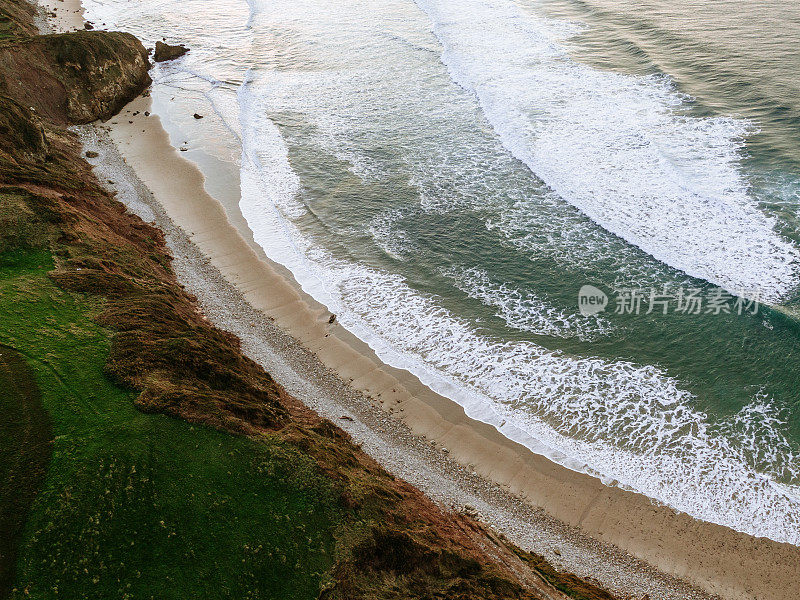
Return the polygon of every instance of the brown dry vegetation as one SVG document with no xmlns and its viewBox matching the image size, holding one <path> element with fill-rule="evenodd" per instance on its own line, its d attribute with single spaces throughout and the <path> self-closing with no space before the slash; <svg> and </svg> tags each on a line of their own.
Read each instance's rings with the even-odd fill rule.
<svg viewBox="0 0 800 600">
<path fill-rule="evenodd" d="M 0 41 L 18 35 L 34 35 L 37 33 L 36 28 L 33 23 L 35 13 L 35 9 L 33 5 L 25 0 L 4 0 L 0 5 Z"/>
</svg>

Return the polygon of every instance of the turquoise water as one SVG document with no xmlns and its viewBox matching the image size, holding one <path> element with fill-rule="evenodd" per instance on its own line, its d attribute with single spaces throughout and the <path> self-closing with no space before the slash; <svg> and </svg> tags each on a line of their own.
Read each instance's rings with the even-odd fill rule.
<svg viewBox="0 0 800 600">
<path fill-rule="evenodd" d="M 141 2 L 136 10 L 117 0 L 85 3 L 94 21 L 113 23 L 151 40 L 165 36 L 194 48 L 184 61 L 157 68 L 154 95 L 191 144 L 242 171 L 242 213 L 269 256 L 290 268 L 302 286 L 338 314 L 341 323 L 370 344 L 386 362 L 412 370 L 427 384 L 464 405 L 468 413 L 563 464 L 640 492 L 694 516 L 774 539 L 800 544 L 800 407 L 798 403 L 800 240 L 798 231 L 800 112 L 800 8 L 785 2 L 649 2 L 464 0 L 303 1 Z M 705 302 L 700 314 L 680 313 L 676 297 L 647 314 L 651 290 L 673 296 L 693 294 Z M 578 290 L 588 283 L 609 295 L 606 311 L 585 317 L 579 309 Z M 616 314 L 621 289 L 642 290 L 639 314 Z M 202 127 L 187 117 L 200 105 L 208 108 Z M 714 298 L 723 299 L 728 312 L 708 311 Z"/>
</svg>

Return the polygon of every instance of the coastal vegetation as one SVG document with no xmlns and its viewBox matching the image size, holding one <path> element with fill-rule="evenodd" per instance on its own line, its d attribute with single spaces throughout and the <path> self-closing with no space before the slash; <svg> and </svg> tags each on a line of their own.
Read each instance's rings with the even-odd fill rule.
<svg viewBox="0 0 800 600">
<path fill-rule="evenodd" d="M 6 391 L 0 402 L 0 526 L 0 598 L 326 598 L 331 599 L 448 598 L 523 599 L 546 598 L 611 599 L 611 595 L 585 580 L 558 571 L 540 557 L 524 552 L 468 516 L 444 511 L 416 489 L 383 470 L 341 430 L 292 399 L 260 366 L 243 355 L 236 338 L 212 326 L 176 279 L 162 232 L 127 212 L 96 180 L 77 140 L 64 126 L 109 117 L 149 86 L 147 51 L 128 34 L 97 32 L 34 36 L 31 11 L 18 0 L 0 0 L 0 383 Z"/>
</svg>

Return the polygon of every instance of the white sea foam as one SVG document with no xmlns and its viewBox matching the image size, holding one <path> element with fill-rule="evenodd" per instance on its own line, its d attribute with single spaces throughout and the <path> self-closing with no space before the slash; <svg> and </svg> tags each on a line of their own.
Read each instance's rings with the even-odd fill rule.
<svg viewBox="0 0 800 600">
<path fill-rule="evenodd" d="M 401 209 L 390 209 L 381 213 L 372 219 L 369 226 L 369 231 L 374 240 L 381 248 L 386 253 L 397 260 L 407 260 L 411 253 L 419 250 L 417 244 L 401 229 L 397 227 L 397 223 L 407 213 Z"/>
<path fill-rule="evenodd" d="M 742 430 L 738 437 L 717 435 L 729 425 L 713 422 L 694 406 L 694 397 L 658 368 L 619 361 L 572 357 L 528 342 L 509 342 L 480 335 L 469 323 L 442 308 L 435 299 L 416 292 L 400 277 L 331 257 L 298 231 L 289 218 L 296 206 L 297 179 L 287 160 L 288 151 L 278 129 L 270 122 L 252 91 L 244 88 L 241 93 L 244 138 L 242 210 L 254 230 L 256 240 L 270 255 L 292 269 L 304 289 L 336 311 L 342 324 L 369 344 L 389 364 L 412 371 L 431 388 L 461 403 L 471 416 L 496 426 L 506 435 L 571 468 L 598 475 L 606 481 L 638 491 L 696 517 L 781 541 L 800 544 L 800 489 L 777 481 L 796 478 L 800 471 L 797 457 L 789 453 L 779 473 L 766 457 L 754 465 L 747 455 L 753 445 L 765 440 L 780 440 L 791 449 L 780 431 L 786 425 L 778 419 L 763 419 L 756 430 Z M 757 399 L 768 407 L 768 398 Z"/>
<path fill-rule="evenodd" d="M 674 91 L 667 78 L 630 76 L 591 68 L 570 59 L 559 43 L 574 31 L 568 25 L 526 13 L 512 0 L 415 0 L 432 20 L 434 32 L 443 45 L 442 58 L 455 82 L 476 94 L 485 114 L 506 147 L 553 190 L 601 226 L 663 262 L 690 275 L 707 280 L 735 293 L 741 290 L 761 290 L 761 297 L 775 303 L 797 285 L 799 250 L 774 232 L 774 222 L 757 209 L 739 169 L 740 153 L 749 124 L 729 118 L 695 118 L 682 111 L 687 99 Z"/>
<path fill-rule="evenodd" d="M 524 291 L 504 283 L 495 282 L 487 272 L 476 268 L 452 267 L 442 271 L 442 274 L 452 279 L 457 288 L 469 296 L 497 309 L 496 314 L 505 321 L 509 327 L 537 334 L 565 338 L 575 337 L 587 341 L 609 334 L 614 328 L 608 320 L 599 315 L 587 316 L 557 308 L 531 291 Z"/>
</svg>

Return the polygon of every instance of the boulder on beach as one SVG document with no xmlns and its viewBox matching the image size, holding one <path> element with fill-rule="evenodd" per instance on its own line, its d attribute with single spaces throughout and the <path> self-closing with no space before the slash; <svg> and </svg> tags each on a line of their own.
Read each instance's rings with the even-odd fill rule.
<svg viewBox="0 0 800 600">
<path fill-rule="evenodd" d="M 189 49 L 182 45 L 173 46 L 157 40 L 153 58 L 155 62 L 162 62 L 176 59 L 189 52 Z"/>
</svg>

